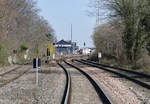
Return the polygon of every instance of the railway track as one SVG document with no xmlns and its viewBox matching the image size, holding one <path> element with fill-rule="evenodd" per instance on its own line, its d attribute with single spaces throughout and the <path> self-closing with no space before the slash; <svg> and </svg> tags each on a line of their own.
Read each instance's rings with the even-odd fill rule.
<svg viewBox="0 0 150 104">
<path fill-rule="evenodd" d="M 23 67 L 19 66 L 17 67 L 12 69 L 8 71 L 1 74 L 0 75 L 0 88 L 1 88 L 10 83 L 19 78 L 29 71 L 29 69 L 27 69 L 23 71 L 21 70 L 22 71 L 18 70 Z"/>
<path fill-rule="evenodd" d="M 63 62 L 65 63 L 69 66 L 76 69 L 77 70 L 87 78 L 94 88 L 97 93 L 97 94 L 99 97 L 100 101 L 104 104 L 112 104 L 111 100 L 109 98 L 105 93 L 101 87 L 97 84 L 91 76 L 84 71 L 78 67 L 72 64 L 65 61 Z M 66 74 L 67 77 L 68 75 L 67 76 L 67 71 L 60 63 L 59 66 L 61 66 L 64 70 Z M 66 91 L 70 91 L 65 89 L 64 95 L 64 96 L 68 95 L 66 93 L 65 95 Z M 66 97 L 63 97 L 63 99 L 66 98 L 68 101 L 68 96 Z M 61 103 L 64 104 L 68 104 L 66 103 Z M 66 86 L 68 86 L 67 83 Z M 70 88 L 68 87 L 67 87 L 65 88 Z"/>
<path fill-rule="evenodd" d="M 143 73 L 138 72 L 131 70 L 129 70 L 117 67 L 113 66 L 111 66 L 99 63 L 93 61 L 81 59 L 81 61 L 83 61 L 91 63 L 105 67 L 114 69 L 115 70 L 121 71 L 131 74 L 131 73 L 135 75 L 142 76 L 144 78 L 150 79 L 150 75 Z"/>
<path fill-rule="evenodd" d="M 17 67 L 12 69 L 6 72 L 0 74 L 1 77 L 12 72 L 13 71 L 14 71 L 22 67 L 20 66 Z"/>
<path fill-rule="evenodd" d="M 56 63 L 64 70 L 66 77 L 66 84 L 64 92 L 63 98 L 61 102 L 61 104 L 68 104 L 69 102 L 70 89 L 71 85 L 71 78 L 69 73 L 65 68 L 64 66 L 59 63 Z"/>
<path fill-rule="evenodd" d="M 138 85 L 143 87 L 147 89 L 150 89 L 150 84 L 149 84 L 150 82 L 148 81 L 149 75 L 141 73 L 135 72 L 136 71 L 132 71 L 128 70 L 130 71 L 124 69 L 112 67 L 110 66 L 103 65 L 93 62 L 85 60 L 78 60 L 74 59 L 73 61 L 74 61 L 87 65 L 101 69 L 114 74 L 122 78 L 124 78 L 133 82 Z"/>
</svg>

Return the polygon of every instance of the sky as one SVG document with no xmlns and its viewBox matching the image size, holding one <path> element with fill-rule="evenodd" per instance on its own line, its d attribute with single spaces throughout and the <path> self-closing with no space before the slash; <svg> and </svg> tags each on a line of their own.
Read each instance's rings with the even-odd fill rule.
<svg viewBox="0 0 150 104">
<path fill-rule="evenodd" d="M 89 0 L 38 0 L 38 8 L 41 9 L 40 14 L 42 16 L 50 23 L 52 27 L 55 31 L 56 36 L 58 41 L 62 39 L 66 40 L 70 40 L 71 38 L 71 23 L 73 27 L 73 40 L 77 42 L 77 44 L 81 47 L 83 47 L 85 41 L 87 47 L 94 47 L 92 37 L 93 31 L 95 24 L 95 18 L 92 18 L 88 16 L 87 12 L 89 8 L 88 7 Z"/>
</svg>

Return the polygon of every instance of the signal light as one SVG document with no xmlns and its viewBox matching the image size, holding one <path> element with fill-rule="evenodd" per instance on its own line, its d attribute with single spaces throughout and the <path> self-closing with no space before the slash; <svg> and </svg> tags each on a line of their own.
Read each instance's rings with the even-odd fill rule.
<svg viewBox="0 0 150 104">
<path fill-rule="evenodd" d="M 47 48 L 47 56 L 50 56 L 50 50 L 51 49 Z"/>
</svg>

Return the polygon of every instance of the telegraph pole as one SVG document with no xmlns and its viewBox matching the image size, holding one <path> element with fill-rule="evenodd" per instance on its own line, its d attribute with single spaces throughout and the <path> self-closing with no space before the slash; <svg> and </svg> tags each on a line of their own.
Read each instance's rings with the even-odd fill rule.
<svg viewBox="0 0 150 104">
<path fill-rule="evenodd" d="M 96 14 L 96 24 L 97 26 L 100 22 L 100 3 L 102 3 L 98 0 L 94 1 L 96 2 L 96 9 L 97 13 Z"/>
<path fill-rule="evenodd" d="M 72 52 L 74 52 L 74 47 L 72 41 L 72 23 L 71 25 L 71 40 L 72 48 Z"/>
<path fill-rule="evenodd" d="M 71 43 L 72 41 L 72 23 L 71 25 Z"/>
</svg>

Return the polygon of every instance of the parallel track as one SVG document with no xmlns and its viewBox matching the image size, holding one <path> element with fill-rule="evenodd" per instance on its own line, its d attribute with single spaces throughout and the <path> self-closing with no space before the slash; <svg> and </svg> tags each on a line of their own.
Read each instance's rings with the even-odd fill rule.
<svg viewBox="0 0 150 104">
<path fill-rule="evenodd" d="M 12 69 L 8 71 L 1 74 L 0 75 L 1 76 L 3 76 L 12 72 L 17 70 L 18 69 L 22 67 L 20 66 L 17 67 Z"/>
<path fill-rule="evenodd" d="M 103 104 L 112 104 L 112 102 L 109 98 L 105 93 L 101 87 L 97 84 L 91 76 L 84 71 L 78 67 L 69 63 L 65 61 L 64 61 L 66 64 L 76 69 L 84 75 L 85 75 L 90 82 L 92 84 L 96 91 L 99 97 Z"/>
<path fill-rule="evenodd" d="M 4 87 L 6 85 L 21 77 L 22 76 L 29 71 L 29 69 L 26 70 L 25 71 L 21 71 L 20 73 L 18 73 L 18 75 L 16 75 L 16 76 L 10 79 L 6 80 L 3 81 L 3 82 L 0 84 L 0 88 Z M 18 67 L 4 73 L 2 74 L 0 74 L 1 77 L 5 77 L 5 76 L 8 77 L 8 75 L 11 75 L 11 73 L 12 73 L 18 70 L 19 68 L 21 68 L 21 67 Z M 7 76 L 6 76 L 7 75 Z"/>
<path fill-rule="evenodd" d="M 105 67 L 110 68 L 117 70 L 122 71 L 129 73 L 135 74 L 136 75 L 143 76 L 145 78 L 150 78 L 150 75 L 143 73 L 138 72 L 131 70 L 129 70 L 117 67 L 113 66 L 111 66 L 99 63 L 93 61 L 81 59 L 81 61 L 85 61 L 86 62 L 91 63 Z"/>
<path fill-rule="evenodd" d="M 129 80 L 145 88 L 150 89 L 150 85 L 139 80 L 133 78 L 125 74 L 123 74 L 119 72 L 112 70 L 104 66 L 99 65 L 95 63 L 90 62 L 83 60 L 85 61 L 81 60 L 83 61 L 79 60 L 75 60 L 77 59 L 73 60 L 83 64 L 98 68 L 106 71 L 117 75 L 118 76 Z M 131 73 L 133 72 L 129 72 L 127 73 Z M 125 71 L 125 70 L 124 69 L 124 71 Z M 147 75 L 147 77 L 148 77 L 148 76 Z"/>
</svg>

